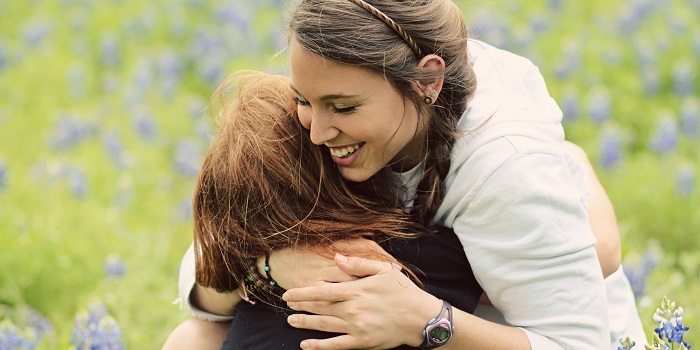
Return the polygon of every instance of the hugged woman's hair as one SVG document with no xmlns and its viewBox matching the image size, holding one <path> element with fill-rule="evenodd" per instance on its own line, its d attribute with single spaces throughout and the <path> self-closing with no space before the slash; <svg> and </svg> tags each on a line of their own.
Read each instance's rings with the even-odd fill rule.
<svg viewBox="0 0 700 350">
<path fill-rule="evenodd" d="M 476 77 L 468 61 L 467 50 L 467 33 L 461 10 L 450 0 L 365 0 L 361 1 L 341 0 L 297 0 L 291 6 L 287 15 L 289 40 L 298 40 L 302 47 L 327 59 L 355 66 L 363 67 L 383 76 L 405 97 L 412 101 L 419 111 L 421 127 L 427 128 L 427 139 L 423 149 L 426 157 L 425 172 L 419 185 L 412 212 L 416 219 L 427 225 L 433 216 L 443 196 L 443 183 L 450 165 L 450 155 L 456 135 L 456 126 L 476 85 Z M 444 73 L 444 85 L 433 108 L 424 106 L 416 82 L 429 82 Z M 445 60 L 445 72 L 427 72 L 416 68 L 422 56 L 436 54 Z"/>
<path fill-rule="evenodd" d="M 310 142 L 307 131 L 301 125 L 296 115 L 296 107 L 287 77 L 246 71 L 232 75 L 217 90 L 211 100 L 211 108 L 218 131 L 213 137 L 211 147 L 206 155 L 195 187 L 193 200 L 194 236 L 197 282 L 220 291 L 232 291 L 240 286 L 245 275 L 258 258 L 273 250 L 292 246 L 325 247 L 338 240 L 360 237 L 371 237 L 376 240 L 397 236 L 407 236 L 405 232 L 415 232 L 413 220 L 398 207 L 389 208 L 376 196 L 367 196 L 351 193 L 348 186 L 335 169 L 329 154 Z"/>
</svg>

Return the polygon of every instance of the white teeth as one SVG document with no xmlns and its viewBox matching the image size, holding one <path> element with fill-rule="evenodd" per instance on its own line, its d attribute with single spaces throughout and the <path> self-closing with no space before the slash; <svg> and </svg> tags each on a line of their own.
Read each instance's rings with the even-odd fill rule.
<svg viewBox="0 0 700 350">
<path fill-rule="evenodd" d="M 358 143 L 357 145 L 345 147 L 346 148 L 334 149 L 330 148 L 330 152 L 333 156 L 340 157 L 346 157 L 354 153 L 360 146 Z"/>
</svg>

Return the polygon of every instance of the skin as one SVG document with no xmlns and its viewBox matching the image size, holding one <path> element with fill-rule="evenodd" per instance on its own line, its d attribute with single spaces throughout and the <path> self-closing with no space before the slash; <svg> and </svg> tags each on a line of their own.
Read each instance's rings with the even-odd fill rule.
<svg viewBox="0 0 700 350">
<path fill-rule="evenodd" d="M 288 291 L 283 297 L 292 309 L 308 311 L 319 315 L 291 315 L 288 321 L 294 327 L 344 333 L 348 335 L 322 340 L 307 339 L 299 345 L 305 349 L 385 348 L 405 344 L 417 346 L 422 342 L 422 331 L 428 321 L 438 313 L 442 302 L 411 283 L 389 263 L 339 255 L 330 260 L 307 251 L 288 249 L 273 254 L 271 264 L 277 282 Z M 416 108 L 382 77 L 365 69 L 329 61 L 302 48 L 295 40 L 290 42 L 291 85 L 297 94 L 300 121 L 310 132 L 312 143 L 327 146 L 332 155 L 342 155 L 343 149 L 352 152 L 352 148 L 359 148 L 349 157 L 333 157 L 342 176 L 351 181 L 364 181 L 388 164 L 396 171 L 409 170 L 419 163 L 423 139 Z M 529 342 L 522 330 L 492 323 L 455 309 L 454 324 L 460 330 L 444 349 L 530 349 Z M 588 211 L 593 230 L 599 243 L 596 247 L 604 275 L 608 275 L 619 268 L 620 245 L 614 211 L 600 183 L 591 169 L 587 176 L 592 189 Z M 444 69 L 444 61 L 436 55 L 429 55 L 420 62 L 418 68 L 431 69 Z M 419 87 L 424 96 L 433 91 L 439 94 L 442 83 L 440 79 Z M 564 146 L 590 167 L 584 152 L 575 145 L 568 143 Z M 202 299 L 201 304 L 204 310 L 221 310 L 215 301 L 210 309 Z M 227 296 L 226 306 L 241 300 L 235 296 Z M 203 294 L 196 291 L 193 299 L 199 298 Z M 318 271 L 312 275 L 298 271 Z"/>
<path fill-rule="evenodd" d="M 291 87 L 297 94 L 299 118 L 305 128 L 309 129 L 311 141 L 315 144 L 327 146 L 332 155 L 350 147 L 360 147 L 351 156 L 344 158 L 333 156 L 340 172 L 345 179 L 358 182 L 366 180 L 388 164 L 392 165 L 396 170 L 411 169 L 420 162 L 420 146 L 423 138 L 418 127 L 418 113 L 414 105 L 405 98 L 382 77 L 366 69 L 347 65 L 327 60 L 302 48 L 296 41 L 292 40 L 289 47 L 291 68 L 290 73 Z"/>
</svg>

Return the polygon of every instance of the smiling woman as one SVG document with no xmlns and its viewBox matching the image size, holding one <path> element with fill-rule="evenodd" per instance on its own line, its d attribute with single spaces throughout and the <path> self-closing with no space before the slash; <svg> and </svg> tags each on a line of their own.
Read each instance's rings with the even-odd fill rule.
<svg viewBox="0 0 700 350">
<path fill-rule="evenodd" d="M 392 86 L 388 80 L 363 67 L 350 66 L 325 59 L 302 48 L 296 40 L 292 40 L 289 45 L 291 69 L 291 86 L 298 95 L 296 98 L 299 103 L 298 114 L 303 126 L 309 130 L 311 142 L 328 147 L 339 170 L 344 178 L 356 182 L 365 181 L 389 163 L 394 171 L 413 169 L 420 161 L 420 151 L 425 139 L 424 128 L 418 128 L 419 119 L 417 107 Z"/>
<path fill-rule="evenodd" d="M 429 227 L 445 226 L 455 231 L 474 273 L 493 305 L 477 308 L 478 318 L 436 293 L 425 292 L 410 281 L 396 278 L 391 262 L 359 256 L 360 248 L 348 255 L 324 260 L 312 249 L 274 249 L 267 259 L 258 258 L 258 267 L 272 271 L 276 282 L 289 290 L 282 295 L 289 308 L 300 312 L 287 319 L 294 328 L 337 333 L 333 338 L 310 337 L 299 344 L 306 349 L 392 348 L 400 345 L 465 349 L 617 349 L 617 339 L 628 334 L 644 340 L 629 284 L 619 266 L 619 242 L 611 207 L 605 205 L 608 197 L 596 195 L 595 178 L 585 165 L 586 159 L 567 148 L 561 123 L 562 115 L 537 68 L 526 59 L 469 38 L 458 7 L 449 0 L 411 1 L 375 0 L 299 0 L 292 6 L 288 23 L 291 83 L 297 95 L 299 121 L 309 132 L 310 141 L 331 153 L 332 166 L 327 171 L 380 194 L 386 209 L 399 202 L 414 221 Z M 429 336 L 436 319 L 449 325 L 443 329 L 452 334 L 442 342 Z M 592 222 L 604 221 L 603 229 L 592 234 Z M 435 258 L 444 259 L 455 255 L 436 251 Z M 374 221 L 364 217 L 358 221 L 370 224 Z M 342 204 L 334 213 L 346 211 Z"/>
</svg>

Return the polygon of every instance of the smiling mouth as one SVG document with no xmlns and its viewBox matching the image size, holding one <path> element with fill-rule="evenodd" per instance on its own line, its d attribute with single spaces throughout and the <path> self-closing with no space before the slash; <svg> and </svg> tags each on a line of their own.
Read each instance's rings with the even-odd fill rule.
<svg viewBox="0 0 700 350">
<path fill-rule="evenodd" d="M 330 152 L 332 156 L 340 158 L 346 158 L 350 156 L 363 146 L 364 143 L 360 143 L 352 145 L 341 147 L 329 147 Z"/>
</svg>

